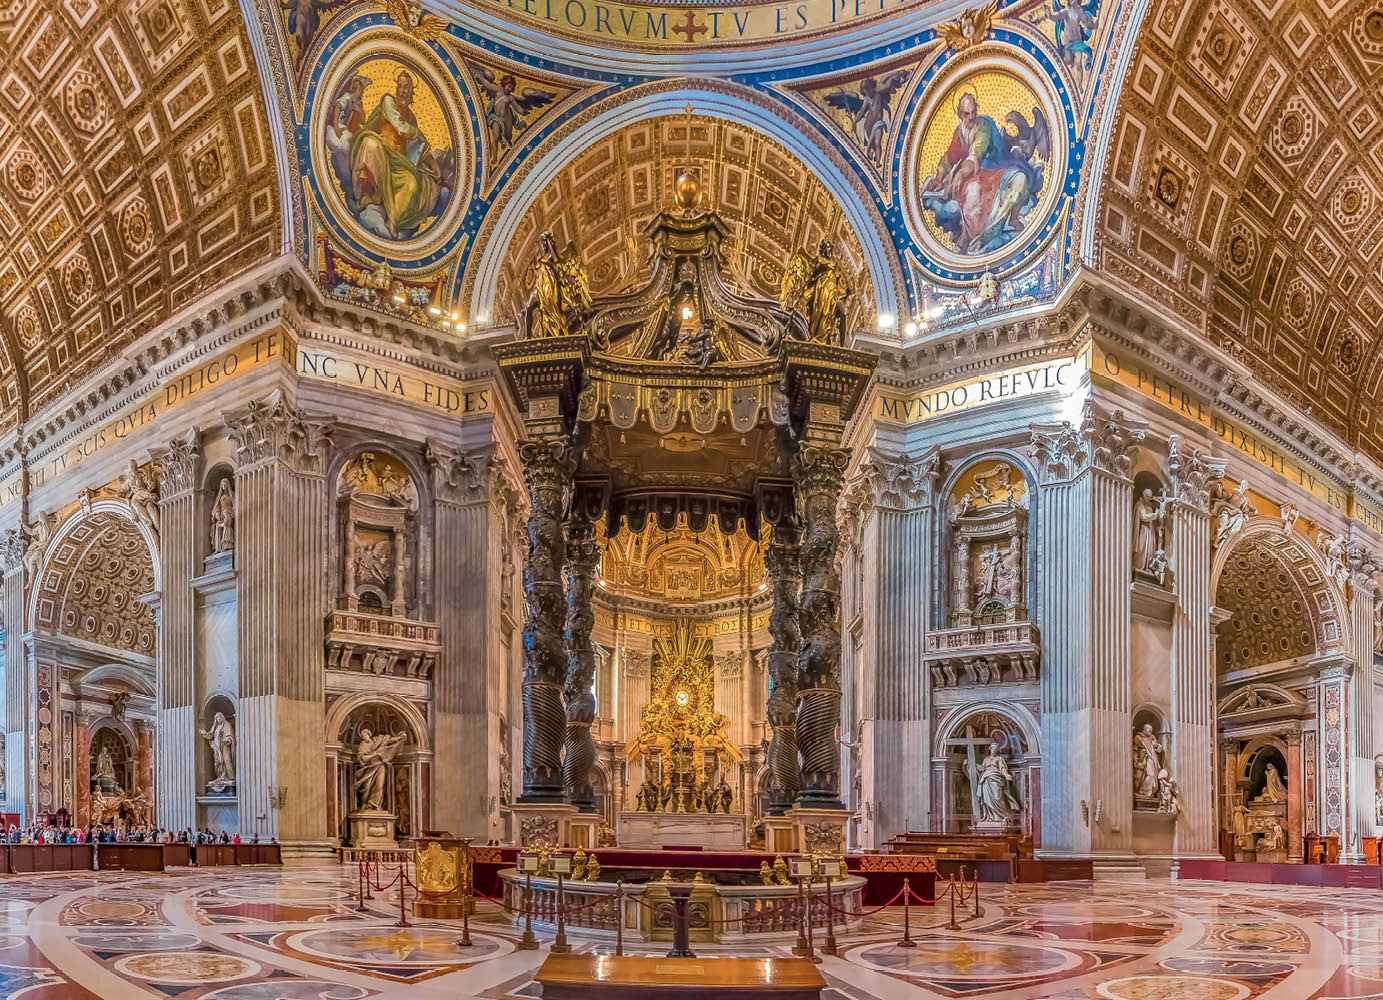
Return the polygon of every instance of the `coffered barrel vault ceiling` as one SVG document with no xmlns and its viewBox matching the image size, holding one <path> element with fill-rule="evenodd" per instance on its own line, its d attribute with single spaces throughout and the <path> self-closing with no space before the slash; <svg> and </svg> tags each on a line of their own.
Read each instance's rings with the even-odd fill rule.
<svg viewBox="0 0 1383 1000">
<path fill-rule="evenodd" d="M 513 315 L 527 293 L 524 271 L 537 254 L 537 237 L 551 230 L 560 244 L 575 243 L 589 272 L 594 292 L 613 293 L 647 278 L 650 250 L 642 230 L 656 213 L 674 210 L 671 187 L 678 172 L 689 165 L 702 181 L 703 206 L 715 210 L 729 226 L 731 272 L 751 291 L 776 299 L 783 265 L 795 251 L 831 239 L 855 280 L 854 305 L 871 311 L 874 295 L 858 238 L 844 218 L 842 209 L 813 173 L 777 144 L 747 128 L 720 120 L 692 117 L 688 144 L 688 120 L 681 116 L 642 121 L 611 134 L 577 156 L 542 192 L 520 222 L 502 270 L 496 297 L 501 316 Z"/>
<path fill-rule="evenodd" d="M 8 0 L 0 5 L 0 323 L 5 355 L 0 361 L 0 425 L 14 425 L 25 383 L 30 414 L 51 403 L 145 332 L 214 287 L 278 251 L 280 224 L 277 185 L 260 82 L 239 5 L 230 0 Z"/>
<path fill-rule="evenodd" d="M 1383 366 L 1379 352 L 1383 299 L 1383 7 L 1375 0 L 1352 3 L 1269 0 L 1154 0 L 1145 19 L 1123 86 L 1114 142 L 1103 181 L 1102 267 L 1227 350 L 1275 388 L 1360 450 L 1383 455 Z"/>
</svg>

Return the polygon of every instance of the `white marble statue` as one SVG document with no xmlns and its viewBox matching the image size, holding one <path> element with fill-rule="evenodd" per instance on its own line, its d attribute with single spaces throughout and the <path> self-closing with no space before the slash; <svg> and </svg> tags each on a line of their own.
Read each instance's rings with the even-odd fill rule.
<svg viewBox="0 0 1383 1000">
<path fill-rule="evenodd" d="M 1257 803 L 1265 803 L 1272 804 L 1285 802 L 1287 798 L 1287 789 L 1275 764 L 1270 762 L 1265 767 L 1265 784 L 1263 790 L 1253 801 Z"/>
<path fill-rule="evenodd" d="M 1261 851 L 1279 851 L 1283 849 L 1285 840 L 1285 831 L 1279 822 L 1273 821 L 1271 829 L 1263 833 L 1257 844 L 1257 849 Z"/>
<path fill-rule="evenodd" d="M 975 799 L 979 823 L 987 825 L 1008 823 L 1020 807 L 1016 797 L 1014 777 L 1005 758 L 1001 753 L 998 742 L 991 742 L 987 755 L 979 766 L 976 784 Z"/>
<path fill-rule="evenodd" d="M 403 733 L 373 735 L 369 728 L 363 727 L 360 733 L 360 740 L 356 749 L 356 761 L 355 789 L 357 793 L 359 809 L 366 811 L 378 811 L 382 809 L 386 777 L 389 765 L 405 738 Z"/>
<path fill-rule="evenodd" d="M 235 769 L 234 758 L 235 734 L 233 725 L 220 711 L 214 714 L 212 724 L 206 729 L 200 730 L 200 735 L 209 743 L 212 753 L 214 777 L 206 786 L 213 792 L 223 792 L 235 784 Z"/>
<path fill-rule="evenodd" d="M 221 481 L 211 512 L 212 552 L 217 553 L 228 551 L 234 548 L 234 494 L 231 486 L 231 482 L 228 478 Z"/>
<path fill-rule="evenodd" d="M 107 747 L 103 746 L 98 753 L 94 778 L 101 785 L 109 784 L 118 788 L 117 780 L 111 756 Z"/>
<path fill-rule="evenodd" d="M 1217 548 L 1242 529 L 1252 512 L 1251 502 L 1247 496 L 1248 486 L 1247 480 L 1241 480 L 1235 490 L 1231 493 L 1218 483 L 1212 487 L 1211 515 L 1215 525 L 1215 535 L 1214 544 Z"/>
<path fill-rule="evenodd" d="M 1163 549 L 1167 502 L 1165 497 L 1155 496 L 1150 489 L 1145 488 L 1136 502 L 1134 514 L 1133 570 L 1153 574 L 1152 564 L 1155 553 Z"/>
<path fill-rule="evenodd" d="M 1163 768 L 1163 749 L 1151 725 L 1146 722 L 1134 736 L 1133 745 L 1133 784 L 1135 798 L 1152 799 L 1158 796 L 1158 774 Z"/>
<path fill-rule="evenodd" d="M 1164 768 L 1159 771 L 1157 776 L 1158 812 L 1171 815 L 1179 814 L 1179 789 L 1177 783 L 1169 777 L 1168 771 Z"/>
<path fill-rule="evenodd" d="M 160 512 L 158 500 L 158 483 L 152 474 L 140 468 L 132 458 L 128 465 L 129 471 L 120 477 L 127 496 L 127 501 L 136 520 L 146 525 L 157 539 L 160 533 Z"/>
</svg>

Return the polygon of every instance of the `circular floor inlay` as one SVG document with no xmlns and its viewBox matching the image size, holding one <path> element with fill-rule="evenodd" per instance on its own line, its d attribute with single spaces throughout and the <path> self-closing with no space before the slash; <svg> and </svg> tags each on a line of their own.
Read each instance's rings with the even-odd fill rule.
<svg viewBox="0 0 1383 1000">
<path fill-rule="evenodd" d="M 237 956 L 210 952 L 175 952 L 168 953 L 132 955 L 115 962 L 116 971 L 152 982 L 176 984 L 193 984 L 230 981 L 258 974 L 261 968 L 255 963 Z"/>
<path fill-rule="evenodd" d="M 1249 988 L 1226 980 L 1180 976 L 1152 976 L 1148 975 L 1124 978 L 1097 985 L 1096 990 L 1099 995 L 1114 1000 L 1242 1000 L 1250 995 Z"/>
<path fill-rule="evenodd" d="M 508 950 L 502 942 L 493 938 L 472 934 L 473 946 L 462 948 L 457 944 L 460 934 L 460 928 L 417 927 L 401 928 L 390 926 L 311 931 L 293 936 L 288 942 L 289 947 L 317 956 L 353 962 L 368 962 L 374 964 L 404 964 L 469 963 L 496 956 Z"/>
<path fill-rule="evenodd" d="M 1081 958 L 1073 953 L 1050 948 L 993 942 L 980 943 L 948 938 L 932 938 L 919 941 L 916 948 L 903 949 L 891 944 L 869 946 L 853 954 L 853 958 L 882 970 L 907 975 L 923 975 L 929 978 L 973 980 L 981 981 L 1022 976 L 1045 975 L 1067 970 L 1080 964 Z"/>
</svg>

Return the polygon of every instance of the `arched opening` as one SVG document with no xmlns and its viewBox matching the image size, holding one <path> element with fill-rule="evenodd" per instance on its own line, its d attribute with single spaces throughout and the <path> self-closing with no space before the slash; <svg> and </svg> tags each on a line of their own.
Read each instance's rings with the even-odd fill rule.
<svg viewBox="0 0 1383 1000">
<path fill-rule="evenodd" d="M 430 823 L 431 752 L 426 723 L 416 706 L 390 697 L 379 698 L 360 693 L 341 699 L 327 713 L 327 764 L 334 781 L 329 803 L 329 816 L 334 834 L 342 845 L 386 847 L 389 843 L 419 835 Z M 378 827 L 382 815 L 393 816 L 383 833 Z"/>
<path fill-rule="evenodd" d="M 996 706 L 985 705 L 958 709 L 938 727 L 933 756 L 933 809 L 935 833 L 986 834 L 1018 833 L 1037 839 L 1040 813 L 1040 769 L 1031 720 L 1019 721 Z"/>
<path fill-rule="evenodd" d="M 1321 836 L 1328 849 L 1338 851 L 1345 821 L 1337 788 L 1342 782 L 1343 718 L 1332 706 L 1342 703 L 1341 679 L 1331 679 L 1331 664 L 1344 652 L 1345 630 L 1334 590 L 1323 569 L 1320 557 L 1301 530 L 1286 530 L 1278 518 L 1255 518 L 1217 555 L 1213 579 L 1218 705 L 1217 773 L 1220 850 L 1225 857 L 1238 860 L 1303 860 L 1308 837 Z"/>
<path fill-rule="evenodd" d="M 66 520 L 50 541 L 30 597 L 31 647 L 35 665 L 34 709 L 38 719 L 33 810 L 36 819 L 65 817 L 81 823 L 96 820 L 95 809 L 128 822 L 153 820 L 158 621 L 155 596 L 160 586 L 151 528 L 134 520 L 127 505 L 113 500 L 100 500 Z"/>
</svg>

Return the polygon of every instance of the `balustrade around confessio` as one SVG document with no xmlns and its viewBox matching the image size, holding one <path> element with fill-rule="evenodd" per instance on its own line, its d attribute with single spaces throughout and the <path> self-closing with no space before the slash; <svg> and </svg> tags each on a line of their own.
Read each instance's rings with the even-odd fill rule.
<svg viewBox="0 0 1383 1000">
<path fill-rule="evenodd" d="M 803 903 L 797 885 L 723 884 L 705 880 L 676 883 L 695 887 L 689 906 L 693 940 L 717 943 L 743 941 L 792 940 L 796 935 Z M 563 881 L 563 909 L 567 931 L 597 938 L 614 938 L 616 931 L 616 882 Z M 671 941 L 671 923 L 663 909 L 668 903 L 667 882 L 624 883 L 623 930 L 625 940 L 649 942 Z M 861 911 L 866 880 L 852 875 L 831 885 L 832 921 L 838 932 L 858 927 L 861 918 L 848 916 Z M 532 921 L 535 928 L 555 928 L 557 913 L 557 879 L 537 876 L 531 881 Z M 500 873 L 504 886 L 504 898 L 516 925 L 523 926 L 524 876 L 510 868 Z M 812 885 L 812 924 L 820 929 L 828 926 L 824 883 L 819 881 Z"/>
</svg>

